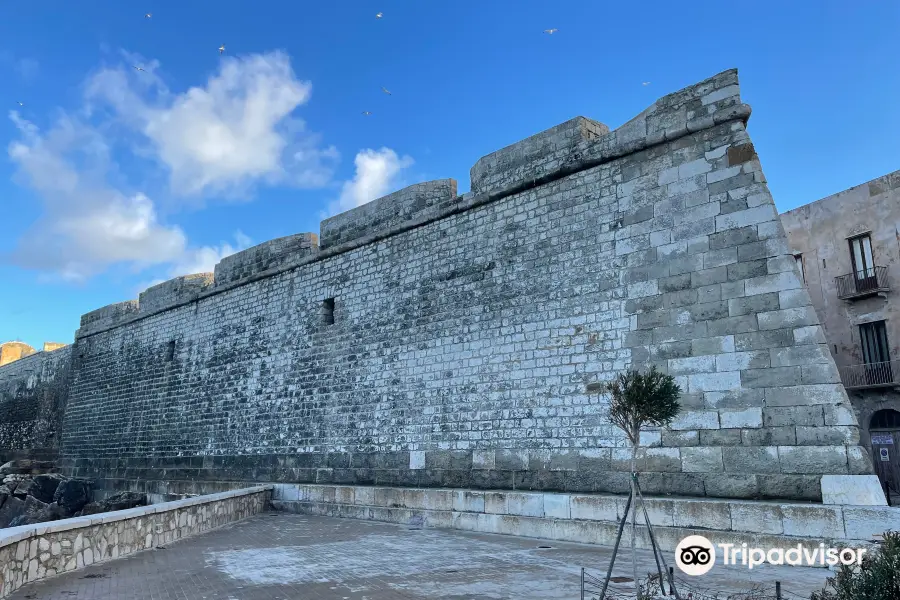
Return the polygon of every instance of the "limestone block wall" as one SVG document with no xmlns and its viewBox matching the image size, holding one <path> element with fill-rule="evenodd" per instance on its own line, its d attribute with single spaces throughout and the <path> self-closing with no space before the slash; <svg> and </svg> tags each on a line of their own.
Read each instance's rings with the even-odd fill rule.
<svg viewBox="0 0 900 600">
<path fill-rule="evenodd" d="M 56 350 L 39 352 L 0 367 L 0 461 L 5 462 L 14 458 L 55 459 L 58 452 L 62 419 L 66 401 L 71 362 L 71 346 L 65 346 Z"/>
<path fill-rule="evenodd" d="M 619 495 L 397 488 L 302 484 L 278 484 L 274 487 L 272 504 L 279 511 L 389 522 L 422 527 L 438 527 L 612 546 L 615 542 L 619 522 L 624 514 L 627 497 Z M 647 514 L 657 543 L 666 551 L 673 551 L 680 540 L 690 535 L 703 535 L 715 543 L 747 544 L 751 547 L 776 548 L 794 547 L 799 543 L 811 548 L 823 543 L 828 547 L 871 547 L 877 535 L 900 528 L 900 509 L 883 506 L 831 506 L 803 503 L 659 497 L 646 499 Z M 649 531 L 638 519 L 636 546 L 651 549 Z"/>
<path fill-rule="evenodd" d="M 35 349 L 24 343 L 16 341 L 12 341 L 10 342 L 0 343 L 0 367 L 35 353 Z"/>
<path fill-rule="evenodd" d="M 266 511 L 271 497 L 271 486 L 259 486 L 234 491 L 114 512 L 4 529 L 0 535 L 0 598 L 5 598 L 24 585 L 51 576 L 122 557 L 214 529 Z"/>
<path fill-rule="evenodd" d="M 216 282 L 193 300 L 145 313 L 135 301 L 86 315 L 76 341 L 76 363 L 64 425 L 63 464 L 69 474 L 96 477 L 104 489 L 197 486 L 259 481 L 618 493 L 628 491 L 628 449 L 622 434 L 607 421 L 601 385 L 624 370 L 654 364 L 675 376 L 682 389 L 683 414 L 668 430 L 648 432 L 641 465 L 644 492 L 732 498 L 821 499 L 821 474 L 871 473 L 871 462 L 858 444 L 858 427 L 798 273 L 747 129 L 750 108 L 741 101 L 736 71 L 728 71 L 663 98 L 614 132 L 588 119 L 575 119 L 482 159 L 473 169 L 473 191 L 454 200 L 444 197 L 453 184 L 438 182 L 412 188 L 322 224 L 323 249 L 286 254 L 249 277 Z M 360 218 L 408 203 L 422 207 L 399 221 L 379 222 L 368 237 L 359 232 Z M 261 251 L 252 248 L 229 259 L 235 265 Z"/>
</svg>

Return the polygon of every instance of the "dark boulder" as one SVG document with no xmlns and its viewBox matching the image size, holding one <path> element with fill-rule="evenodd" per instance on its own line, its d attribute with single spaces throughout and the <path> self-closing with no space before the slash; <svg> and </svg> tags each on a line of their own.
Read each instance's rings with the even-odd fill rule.
<svg viewBox="0 0 900 600">
<path fill-rule="evenodd" d="M 32 496 L 27 496 L 24 502 L 23 510 L 21 514 L 12 520 L 9 524 L 10 527 L 33 524 L 50 520 L 54 520 L 52 514 L 48 509 L 49 505 L 39 500 Z"/>
<path fill-rule="evenodd" d="M 66 479 L 60 483 L 55 492 L 52 500 L 59 505 L 66 513 L 73 514 L 81 510 L 91 500 L 91 493 L 92 481 L 83 479 Z"/>
<path fill-rule="evenodd" d="M 130 509 L 139 506 L 143 506 L 147 504 L 147 498 L 145 494 L 135 492 L 125 491 L 113 495 L 99 502 L 92 502 L 85 505 L 80 514 L 83 515 L 88 515 L 106 512 Z"/>
<path fill-rule="evenodd" d="M 55 474 L 46 474 L 38 475 L 33 478 L 33 483 L 29 494 L 46 503 L 50 503 L 54 501 L 54 496 L 59 484 L 66 480 L 63 475 Z"/>
<path fill-rule="evenodd" d="M 0 527 L 8 527 L 10 523 L 24 512 L 25 501 L 15 497 L 16 496 L 8 496 L 2 507 L 0 507 Z"/>
<path fill-rule="evenodd" d="M 28 459 L 20 459 L 7 462 L 0 467 L 0 475 L 19 474 L 38 474 L 53 470 L 55 467 L 55 463 L 51 461 L 40 461 Z"/>
<path fill-rule="evenodd" d="M 28 496 L 32 494 L 32 489 L 34 485 L 34 480 L 30 478 L 24 479 L 18 482 L 15 486 L 12 493 L 16 496 L 24 500 Z"/>
</svg>

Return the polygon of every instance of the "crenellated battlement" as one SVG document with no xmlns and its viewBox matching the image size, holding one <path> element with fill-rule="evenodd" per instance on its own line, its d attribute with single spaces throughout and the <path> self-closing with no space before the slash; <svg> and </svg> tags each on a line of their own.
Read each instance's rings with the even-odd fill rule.
<svg viewBox="0 0 900 600">
<path fill-rule="evenodd" d="M 751 108 L 741 102 L 736 69 L 732 69 L 663 97 L 628 122 L 614 130 L 599 122 L 579 116 L 482 157 L 470 170 L 471 192 L 457 196 L 457 182 L 450 178 L 415 184 L 324 220 L 320 223 L 320 234 L 302 233 L 271 240 L 224 258 L 216 265 L 214 274 L 198 274 L 181 277 L 153 286 L 141 294 L 139 299 L 115 304 L 88 313 L 82 317 L 80 335 L 86 335 L 217 293 L 246 282 L 352 249 L 508 196 L 684 136 L 731 121 L 747 121 Z"/>
<path fill-rule="evenodd" d="M 609 128 L 604 124 L 579 116 L 483 157 L 477 161 L 470 171 L 471 190 L 476 193 L 491 193 L 514 186 L 530 178 L 539 179 L 558 170 L 564 157 L 573 153 L 581 143 L 594 141 L 609 133 Z"/>
<path fill-rule="evenodd" d="M 152 286 L 140 294 L 138 300 L 139 312 L 144 313 L 153 312 L 164 307 L 196 299 L 200 293 L 213 286 L 213 273 L 200 273 L 177 277 L 171 280 Z"/>
<path fill-rule="evenodd" d="M 320 228 L 322 249 L 331 248 L 341 244 L 383 234 L 403 224 L 435 216 L 454 204 L 457 199 L 457 182 L 453 179 L 441 179 L 412 185 L 390 194 L 322 221 Z"/>
<path fill-rule="evenodd" d="M 279 267 L 316 253 L 318 249 L 318 236 L 313 233 L 302 233 L 271 240 L 223 258 L 215 267 L 215 286 L 221 286 L 227 284 L 235 283 L 271 269 Z"/>
<path fill-rule="evenodd" d="M 139 300 L 129 300 L 105 306 L 85 314 L 81 318 L 81 328 L 89 327 L 99 328 L 113 325 L 125 318 L 139 311 Z"/>
</svg>

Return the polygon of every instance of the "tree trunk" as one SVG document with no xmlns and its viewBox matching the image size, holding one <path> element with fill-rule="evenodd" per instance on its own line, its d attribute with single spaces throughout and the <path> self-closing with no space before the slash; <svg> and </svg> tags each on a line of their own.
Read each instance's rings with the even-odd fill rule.
<svg viewBox="0 0 900 600">
<path fill-rule="evenodd" d="M 633 574 L 637 600 L 641 598 L 638 576 L 636 549 L 636 525 L 637 503 L 638 499 L 637 490 L 635 483 L 636 456 L 639 442 L 639 429 L 634 435 L 631 460 L 630 486 L 632 498 L 631 507 L 631 549 Z"/>
</svg>

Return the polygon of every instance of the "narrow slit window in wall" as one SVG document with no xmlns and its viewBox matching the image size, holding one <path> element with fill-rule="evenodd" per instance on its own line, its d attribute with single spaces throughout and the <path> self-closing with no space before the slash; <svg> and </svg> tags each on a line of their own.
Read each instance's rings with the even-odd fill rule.
<svg viewBox="0 0 900 600">
<path fill-rule="evenodd" d="M 335 308 L 335 298 L 330 298 L 323 301 L 322 314 L 322 318 L 323 324 L 328 325 L 334 324 L 335 320 L 334 312 Z"/>
<path fill-rule="evenodd" d="M 175 350 L 176 346 L 176 342 L 173 340 L 168 342 L 167 349 L 166 359 L 169 363 L 174 360 Z"/>
<path fill-rule="evenodd" d="M 801 281 L 805 284 L 805 274 L 803 265 L 802 254 L 795 254 L 794 257 L 801 276 Z"/>
</svg>

